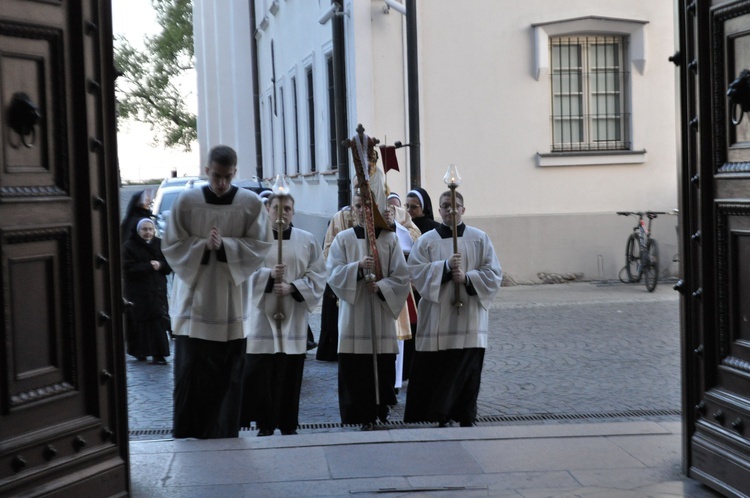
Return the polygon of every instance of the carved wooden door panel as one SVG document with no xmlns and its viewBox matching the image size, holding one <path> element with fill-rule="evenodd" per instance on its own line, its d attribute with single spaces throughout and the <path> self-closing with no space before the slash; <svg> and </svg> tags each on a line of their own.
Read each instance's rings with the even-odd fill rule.
<svg viewBox="0 0 750 498">
<path fill-rule="evenodd" d="M 120 288 L 118 225 L 119 221 L 111 17 L 109 1 L 89 0 L 0 0 L 0 305 L 2 309 L 0 333 L 0 495 L 113 496 L 128 493 L 127 411 L 120 317 L 122 304 Z"/>
<path fill-rule="evenodd" d="M 685 470 L 691 476 L 728 495 L 743 496 L 750 494 L 750 117 L 743 110 L 750 111 L 750 78 L 732 83 L 744 69 L 750 69 L 750 0 L 680 0 L 677 4 L 680 27 L 680 49 L 682 160 L 680 197 L 682 273 L 682 309 L 684 394 L 683 399 Z M 730 85 L 734 89 L 728 99 Z M 747 92 L 746 106 L 742 99 Z"/>
</svg>

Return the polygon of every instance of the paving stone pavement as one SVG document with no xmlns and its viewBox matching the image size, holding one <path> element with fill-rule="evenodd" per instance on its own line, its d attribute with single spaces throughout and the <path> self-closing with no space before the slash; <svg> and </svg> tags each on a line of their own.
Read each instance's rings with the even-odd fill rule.
<svg viewBox="0 0 750 498">
<path fill-rule="evenodd" d="M 483 424 L 500 424 L 510 420 L 516 423 L 525 417 L 547 423 L 597 418 L 610 421 L 637 411 L 649 412 L 641 416 L 679 420 L 680 398 L 679 298 L 669 282 L 661 282 L 654 293 L 648 293 L 642 284 L 578 282 L 567 284 L 502 287 L 490 311 L 490 336 L 479 399 L 478 415 Z M 127 358 L 129 422 L 131 440 L 155 439 L 169 436 L 172 422 L 172 356 L 167 367 Z M 301 432 L 331 432 L 353 429 L 339 426 L 337 390 L 337 363 L 318 362 L 312 350 L 307 354 L 300 406 Z M 406 390 L 405 385 L 398 395 L 399 404 L 392 410 L 391 419 L 396 426 L 402 419 Z M 319 332 L 319 309 L 311 317 L 311 326 L 317 338 Z"/>
</svg>

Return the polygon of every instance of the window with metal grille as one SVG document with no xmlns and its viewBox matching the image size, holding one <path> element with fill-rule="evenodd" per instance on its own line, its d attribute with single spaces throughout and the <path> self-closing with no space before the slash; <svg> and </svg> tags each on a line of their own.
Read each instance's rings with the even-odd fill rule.
<svg viewBox="0 0 750 498">
<path fill-rule="evenodd" d="M 333 60 L 332 53 L 326 57 L 328 92 L 328 109 L 329 155 L 330 169 L 332 170 L 337 168 L 337 154 L 338 148 L 336 144 L 336 135 L 334 89 L 334 83 Z"/>
<path fill-rule="evenodd" d="M 629 150 L 631 146 L 629 135 L 630 121 L 630 105 L 628 101 L 628 90 L 629 74 L 627 60 L 627 36 L 565 36 L 550 38 L 552 108 L 551 123 L 553 152 L 617 150 Z"/>
<path fill-rule="evenodd" d="M 292 100 L 291 105 L 292 109 L 293 129 L 293 138 L 294 157 L 293 174 L 299 174 L 300 170 L 299 135 L 299 121 L 297 101 L 297 88 L 296 77 L 291 77 L 291 96 Z"/>
<path fill-rule="evenodd" d="M 315 135 L 315 116 L 314 99 L 313 76 L 313 70 L 311 65 L 305 69 L 306 78 L 307 102 L 308 137 L 309 157 L 309 172 L 316 172 Z"/>
<path fill-rule="evenodd" d="M 281 87 L 278 94 L 279 102 L 281 134 L 281 159 L 284 176 L 289 174 L 287 161 L 286 140 L 287 140 L 286 133 L 286 121 L 285 112 L 284 93 L 284 89 L 285 88 Z"/>
</svg>

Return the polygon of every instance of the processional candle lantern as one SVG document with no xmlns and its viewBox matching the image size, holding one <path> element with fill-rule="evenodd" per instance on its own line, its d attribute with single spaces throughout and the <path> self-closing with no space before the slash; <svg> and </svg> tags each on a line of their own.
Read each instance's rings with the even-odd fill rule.
<svg viewBox="0 0 750 498">
<path fill-rule="evenodd" d="M 278 264 L 283 265 L 283 258 L 282 247 L 284 227 L 283 212 L 283 206 L 286 196 L 290 195 L 290 189 L 283 175 L 278 173 L 272 190 L 277 200 L 277 218 L 275 222 L 277 226 L 278 254 Z M 281 340 L 281 323 L 285 316 L 283 312 L 283 305 L 282 296 L 277 295 L 277 310 L 274 316 L 277 325 L 278 337 L 277 339 L 280 346 L 284 343 Z"/>
<path fill-rule="evenodd" d="M 450 164 L 443 180 L 450 190 L 451 196 L 451 210 L 453 246 L 453 253 L 458 254 L 457 229 L 457 225 L 456 216 L 457 212 L 456 205 L 456 188 L 461 184 L 462 180 L 458 172 L 456 165 Z M 454 307 L 456 307 L 457 314 L 460 313 L 460 309 L 463 305 L 460 299 L 460 283 L 456 282 L 454 292 Z"/>
</svg>

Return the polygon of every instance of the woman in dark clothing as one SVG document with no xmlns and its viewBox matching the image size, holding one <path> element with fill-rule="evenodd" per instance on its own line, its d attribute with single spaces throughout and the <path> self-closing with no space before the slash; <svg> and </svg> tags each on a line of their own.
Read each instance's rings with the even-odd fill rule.
<svg viewBox="0 0 750 498">
<path fill-rule="evenodd" d="M 427 192 L 421 188 L 416 188 L 407 192 L 406 200 L 404 207 L 410 215 L 412 220 L 420 230 L 422 234 L 439 226 L 439 222 L 435 221 L 432 208 L 431 200 Z"/>
<path fill-rule="evenodd" d="M 121 235 L 120 242 L 123 246 L 133 235 L 137 237 L 136 226 L 141 219 L 153 217 L 150 208 L 152 197 L 152 193 L 151 189 L 146 189 L 135 192 L 131 197 L 127 206 L 124 217 L 121 223 Z M 123 324 L 125 337 L 130 350 L 136 351 L 140 349 L 138 345 L 138 339 L 139 335 L 136 331 L 136 326 L 133 322 L 132 314 L 125 312 L 123 319 Z M 147 358 L 143 357 L 139 360 L 144 360 Z"/>
<path fill-rule="evenodd" d="M 404 207 L 411 217 L 414 224 L 418 227 L 422 234 L 439 226 L 439 222 L 435 221 L 430 197 L 424 188 L 415 188 L 407 193 L 406 200 Z M 408 380 L 415 348 L 416 320 L 411 320 L 412 338 L 404 341 L 403 374 L 403 380 Z M 418 305 L 420 297 L 416 290 L 413 288 L 414 302 L 414 306 Z"/>
<path fill-rule="evenodd" d="M 129 311 L 132 328 L 128 330 L 127 345 L 127 353 L 143 361 L 148 356 L 152 356 L 154 364 L 166 364 L 165 356 L 170 354 L 167 332 L 169 328 L 169 311 L 167 295 L 167 275 L 172 271 L 161 252 L 161 240 L 155 236 L 155 227 L 151 218 L 143 218 L 136 224 L 136 235 L 131 236 L 123 245 L 122 256 L 125 298 L 134 304 Z"/>
<path fill-rule="evenodd" d="M 152 189 L 146 189 L 133 194 L 126 209 L 125 215 L 121 224 L 121 243 L 123 244 L 130 239 L 131 235 L 136 235 L 136 226 L 141 219 L 146 218 L 152 218 L 153 214 L 150 208 L 152 200 Z"/>
</svg>

